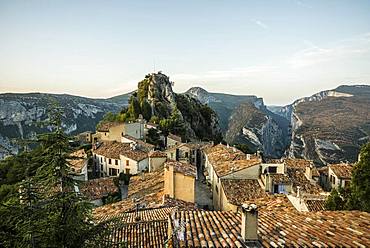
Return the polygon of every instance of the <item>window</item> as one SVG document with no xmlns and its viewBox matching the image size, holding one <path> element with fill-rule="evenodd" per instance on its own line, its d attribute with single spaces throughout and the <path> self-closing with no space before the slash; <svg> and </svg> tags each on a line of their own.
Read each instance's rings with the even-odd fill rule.
<svg viewBox="0 0 370 248">
<path fill-rule="evenodd" d="M 113 168 L 109 168 L 109 175 L 112 176 L 117 176 L 117 174 L 118 170 Z"/>
<path fill-rule="evenodd" d="M 185 152 L 185 157 L 188 158 L 189 157 L 189 153 L 187 152 Z"/>
<path fill-rule="evenodd" d="M 111 164 L 111 159 L 109 159 L 109 164 Z"/>
<path fill-rule="evenodd" d="M 129 166 L 129 160 L 126 160 L 126 166 Z"/>
<path fill-rule="evenodd" d="M 215 190 L 218 195 L 218 188 L 216 184 L 215 189 Z"/>
<path fill-rule="evenodd" d="M 130 169 L 128 168 L 126 168 L 125 171 L 126 174 L 130 174 Z"/>
<path fill-rule="evenodd" d="M 103 171 L 103 165 L 101 165 L 101 171 Z"/>
<path fill-rule="evenodd" d="M 96 159 L 96 154 L 94 154 L 94 159 Z"/>
<path fill-rule="evenodd" d="M 102 164 L 103 160 L 102 157 L 100 157 L 100 161 Z"/>
<path fill-rule="evenodd" d="M 268 168 L 268 172 L 271 173 L 277 173 L 277 167 L 275 166 L 271 166 L 269 167 Z"/>
<path fill-rule="evenodd" d="M 118 165 L 118 160 L 115 160 L 115 165 Z"/>
<path fill-rule="evenodd" d="M 344 187 L 347 188 L 350 186 L 350 181 L 346 180 L 344 182 Z"/>
</svg>

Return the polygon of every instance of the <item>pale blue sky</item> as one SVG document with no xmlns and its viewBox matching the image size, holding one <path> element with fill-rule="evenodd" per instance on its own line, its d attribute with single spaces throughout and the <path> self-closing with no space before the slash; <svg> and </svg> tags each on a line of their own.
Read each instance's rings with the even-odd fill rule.
<svg viewBox="0 0 370 248">
<path fill-rule="evenodd" d="M 333 88 L 341 84 L 370 84 L 370 1 L 349 0 L 345 1 L 324 0 L 316 1 L 294 0 L 250 1 L 244 0 L 236 1 L 206 0 L 130 1 L 31 1 L 0 0 L 0 92 L 28 92 L 32 91 L 75 94 L 92 97 L 107 97 L 128 92 L 136 88 L 137 83 L 149 72 L 153 71 L 154 60 L 157 70 L 161 70 L 175 82 L 175 91 L 182 92 L 193 86 L 201 86 L 209 91 L 239 94 L 251 94 L 263 97 L 267 104 L 287 104 L 299 97 L 310 95 L 320 90 Z"/>
</svg>

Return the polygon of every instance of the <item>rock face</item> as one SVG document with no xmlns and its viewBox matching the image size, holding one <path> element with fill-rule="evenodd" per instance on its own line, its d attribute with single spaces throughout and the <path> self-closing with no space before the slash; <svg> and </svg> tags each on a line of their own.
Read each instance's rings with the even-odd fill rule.
<svg viewBox="0 0 370 248">
<path fill-rule="evenodd" d="M 175 111 L 177 113 L 177 117 L 180 122 L 185 128 L 185 133 L 181 134 L 184 138 L 189 140 L 196 139 L 220 141 L 222 136 L 218 121 L 218 115 L 210 108 L 196 99 L 186 94 L 177 94 L 173 91 L 172 87 L 174 83 L 170 81 L 169 77 L 162 73 L 159 72 L 146 75 L 145 79 L 138 83 L 138 87 L 137 94 L 133 94 L 137 102 L 141 106 L 147 102 L 150 104 L 152 114 L 161 120 L 171 118 L 171 117 Z"/>
<path fill-rule="evenodd" d="M 39 93 L 30 93 L 28 94 L 0 94 L 0 159 L 5 155 L 17 153 L 19 148 L 15 141 L 22 138 L 26 139 L 33 138 L 36 134 L 46 130 L 47 128 L 40 127 L 38 123 L 47 119 L 51 98 L 59 104 L 62 108 L 64 112 L 63 125 L 66 133 L 73 134 L 85 131 L 94 131 L 96 125 L 107 111 L 117 112 L 127 103 L 128 95 L 119 96 L 109 99 L 92 99 L 68 95 L 47 94 Z"/>
<path fill-rule="evenodd" d="M 344 161 L 348 161 L 353 162 L 357 160 L 357 155 L 362 144 L 370 141 L 370 86 L 365 85 L 349 86 L 344 85 L 332 90 L 324 91 L 316 94 L 310 97 L 303 98 L 296 101 L 292 104 L 281 108 L 275 108 L 275 113 L 280 115 L 290 120 L 291 124 L 291 143 L 287 153 L 288 156 L 310 159 L 322 164 Z"/>
<path fill-rule="evenodd" d="M 242 103 L 232 114 L 229 122 L 228 129 L 225 136 L 225 140 L 230 144 L 237 143 L 248 144 L 250 148 L 262 151 L 265 156 L 277 158 L 282 156 L 288 144 L 287 128 L 288 122 L 283 120 L 266 109 L 261 106 L 261 109 L 257 108 L 254 104 L 248 103 Z"/>
<path fill-rule="evenodd" d="M 189 95 L 199 100 L 201 103 L 206 104 L 212 108 L 216 112 L 219 117 L 221 130 L 225 133 L 228 129 L 229 119 L 232 113 L 241 103 L 248 102 L 253 104 L 257 107 L 263 105 L 263 99 L 252 95 L 234 95 L 219 93 L 212 93 L 208 92 L 202 88 L 198 87 L 191 87 L 185 94 Z"/>
</svg>

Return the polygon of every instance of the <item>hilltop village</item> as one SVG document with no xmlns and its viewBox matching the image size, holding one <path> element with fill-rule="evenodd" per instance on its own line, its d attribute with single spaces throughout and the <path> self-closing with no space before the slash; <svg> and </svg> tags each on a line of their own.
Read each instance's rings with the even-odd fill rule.
<svg viewBox="0 0 370 248">
<path fill-rule="evenodd" d="M 129 247 L 273 247 L 291 246 L 324 247 L 331 246 L 366 247 L 370 246 L 370 213 L 356 211 L 325 211 L 324 204 L 332 188 L 348 187 L 351 179 L 352 164 L 340 163 L 318 168 L 309 160 L 285 158 L 266 161 L 260 153 L 246 154 L 231 145 L 193 140 L 186 142 L 179 136 L 170 133 L 165 135 L 158 129 L 158 125 L 147 121 L 140 116 L 137 120 L 126 122 L 105 122 L 99 125 L 95 133 L 87 132 L 75 136 L 80 143 L 91 144 L 91 151 L 77 150 L 74 155 L 81 158 L 72 162 L 76 179 L 82 181 L 78 190 L 90 200 L 96 207 L 93 212 L 97 223 L 117 217 L 124 223 L 113 230 L 108 241 L 112 245 L 123 242 Z M 149 136 L 154 130 L 159 134 L 160 145 L 154 145 L 147 142 Z"/>
</svg>

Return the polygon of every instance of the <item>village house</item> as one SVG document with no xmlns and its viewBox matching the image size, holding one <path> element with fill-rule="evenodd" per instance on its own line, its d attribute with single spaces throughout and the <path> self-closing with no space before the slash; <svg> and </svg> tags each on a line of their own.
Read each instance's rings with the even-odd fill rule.
<svg viewBox="0 0 370 248">
<path fill-rule="evenodd" d="M 182 141 L 181 137 L 170 133 L 170 134 L 167 135 L 166 140 L 166 149 L 169 149 L 173 147 L 177 146 L 182 143 Z"/>
<path fill-rule="evenodd" d="M 67 160 L 70 167 L 73 172 L 73 178 L 76 180 L 83 181 L 87 181 L 88 179 L 88 157 L 84 149 L 80 149 L 70 154 L 72 158 Z"/>
<path fill-rule="evenodd" d="M 159 151 L 150 151 L 148 155 L 149 161 L 149 172 L 154 172 L 152 171 L 160 170 L 164 168 L 164 164 L 167 160 L 167 154 L 163 152 Z"/>
<path fill-rule="evenodd" d="M 260 177 L 263 184 L 263 187 L 267 193 L 268 192 L 275 194 L 286 194 L 291 192 L 292 183 L 290 179 L 286 174 L 286 168 L 284 163 L 283 162 L 275 163 L 267 163 L 261 164 L 261 175 Z"/>
<path fill-rule="evenodd" d="M 223 208 L 223 204 L 221 188 L 221 179 L 259 179 L 262 161 L 261 157 L 257 155 L 253 154 L 246 154 L 235 148 L 220 144 L 213 147 L 211 147 L 205 150 L 206 163 L 206 170 L 208 173 L 208 180 L 211 185 L 213 198 L 213 207 L 217 210 Z"/>
<path fill-rule="evenodd" d="M 192 164 L 198 167 L 199 168 L 202 164 L 202 150 L 204 147 L 212 145 L 212 143 L 208 142 L 190 142 L 188 143 L 182 143 L 166 150 L 164 151 L 167 153 L 167 157 L 172 160 L 180 161 Z"/>
<path fill-rule="evenodd" d="M 130 149 L 125 150 L 121 152 L 120 156 L 121 166 L 121 172 L 123 172 L 126 174 L 133 174 L 133 175 L 137 174 L 141 172 L 148 171 L 149 167 L 149 164 L 148 155 L 146 152 L 142 151 L 134 146 L 130 146 Z"/>
<path fill-rule="evenodd" d="M 135 122 L 129 122 L 125 123 L 117 122 L 105 122 L 100 124 L 97 129 L 95 134 L 92 137 L 94 143 L 98 141 L 114 141 L 121 142 L 121 140 L 124 135 L 128 135 L 137 139 L 143 140 L 145 138 L 144 133 L 144 123 L 139 119 Z"/>
<path fill-rule="evenodd" d="M 93 151 L 93 161 L 95 170 L 101 177 L 110 176 L 118 176 L 120 172 L 132 174 L 136 174 L 140 172 L 148 170 L 149 165 L 148 162 L 148 154 L 132 145 L 132 144 L 116 142 L 105 142 L 101 144 L 95 149 Z"/>
<path fill-rule="evenodd" d="M 196 181 L 196 167 L 188 163 L 181 162 L 177 161 L 169 161 L 164 164 L 165 169 L 164 172 L 164 193 L 168 195 L 172 198 L 194 203 L 196 198 L 195 194 L 196 190 L 195 188 L 196 186 L 195 179 Z"/>
<path fill-rule="evenodd" d="M 337 188 L 340 187 L 344 188 L 349 187 L 351 179 L 353 166 L 350 164 L 342 163 L 340 164 L 333 164 L 328 166 L 328 177 L 330 185 L 330 189 L 331 188 L 339 189 Z"/>
<path fill-rule="evenodd" d="M 83 132 L 77 135 L 76 136 L 76 137 L 80 142 L 85 143 L 92 143 L 93 132 L 89 131 L 85 131 L 87 132 Z"/>
<path fill-rule="evenodd" d="M 132 136 L 128 135 L 122 135 L 121 139 L 121 143 L 124 143 L 131 144 L 137 148 L 143 151 L 148 152 L 153 151 L 155 148 L 155 146 L 151 144 L 145 142 Z"/>
</svg>

